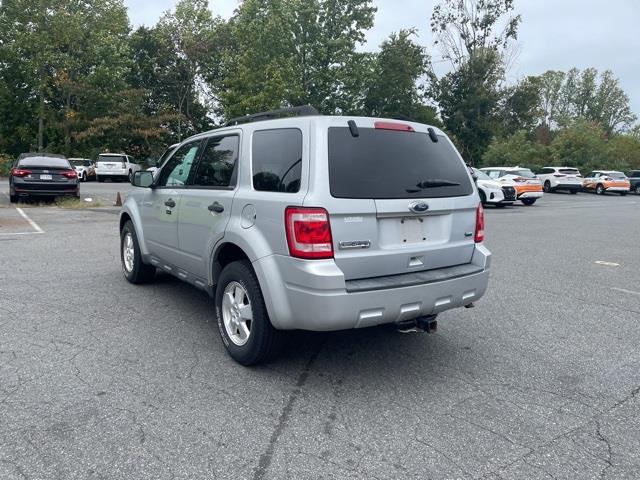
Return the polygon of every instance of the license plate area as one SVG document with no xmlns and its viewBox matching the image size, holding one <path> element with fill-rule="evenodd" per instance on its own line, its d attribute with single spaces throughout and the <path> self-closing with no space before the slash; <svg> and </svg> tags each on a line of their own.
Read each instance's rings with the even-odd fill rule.
<svg viewBox="0 0 640 480">
<path fill-rule="evenodd" d="M 448 240 L 451 227 L 451 220 L 450 215 L 430 215 L 419 217 L 402 217 L 378 218 L 378 234 L 379 244 L 381 248 L 397 248 L 405 246 L 428 245 L 443 243 Z"/>
<path fill-rule="evenodd" d="M 53 179 L 51 174 L 40 174 L 39 179 L 42 180 L 51 181 Z"/>
</svg>

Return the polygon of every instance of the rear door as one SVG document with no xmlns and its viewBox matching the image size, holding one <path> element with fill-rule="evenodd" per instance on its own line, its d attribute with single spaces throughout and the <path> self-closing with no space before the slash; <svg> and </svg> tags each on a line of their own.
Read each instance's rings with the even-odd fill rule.
<svg viewBox="0 0 640 480">
<path fill-rule="evenodd" d="M 187 184 L 202 141 L 197 140 L 182 145 L 166 163 L 159 174 L 153 188 L 148 190 L 143 201 L 141 213 L 145 239 L 150 253 L 166 263 L 173 265 L 179 265 L 180 259 L 178 236 L 178 227 L 179 207 L 184 189 Z"/>
<path fill-rule="evenodd" d="M 397 124 L 388 125 L 384 123 L 373 128 L 359 128 L 358 135 L 354 136 L 348 127 L 329 127 L 328 132 L 328 156 L 330 193 L 334 199 L 329 210 L 334 244 L 335 260 L 347 279 L 365 278 L 406 273 L 469 263 L 475 247 L 473 236 L 478 199 L 467 169 L 451 143 L 445 136 L 437 134 L 435 142 L 428 133 L 395 129 Z"/>
<path fill-rule="evenodd" d="M 231 215 L 233 199 L 237 182 L 237 164 L 239 156 L 240 137 L 238 132 L 208 138 L 202 148 L 202 152 L 189 186 L 181 192 L 179 219 L 179 229 L 180 261 L 178 266 L 200 279 L 206 279 L 209 265 L 209 255 L 213 248 L 223 236 Z"/>
</svg>

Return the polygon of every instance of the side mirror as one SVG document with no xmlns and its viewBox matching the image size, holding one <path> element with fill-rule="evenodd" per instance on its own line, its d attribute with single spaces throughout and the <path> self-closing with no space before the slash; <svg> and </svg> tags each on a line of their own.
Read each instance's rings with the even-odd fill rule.
<svg viewBox="0 0 640 480">
<path fill-rule="evenodd" d="M 133 176 L 131 183 L 134 187 L 150 188 L 152 187 L 154 179 L 152 172 L 146 171 L 136 171 Z"/>
</svg>

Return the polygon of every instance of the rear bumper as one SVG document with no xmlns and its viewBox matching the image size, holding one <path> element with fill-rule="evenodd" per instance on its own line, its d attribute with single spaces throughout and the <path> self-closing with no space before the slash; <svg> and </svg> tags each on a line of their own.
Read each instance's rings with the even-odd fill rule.
<svg viewBox="0 0 640 480">
<path fill-rule="evenodd" d="M 23 183 L 15 184 L 10 189 L 12 195 L 25 196 L 65 196 L 63 195 L 76 196 L 79 194 L 79 187 L 78 183 L 57 185 L 51 182 L 47 183 Z"/>
<path fill-rule="evenodd" d="M 128 177 L 129 172 L 126 170 L 97 170 L 95 175 L 102 177 Z"/>
<path fill-rule="evenodd" d="M 253 265 L 261 285 L 272 324 L 279 329 L 298 329 L 318 331 L 326 331 L 359 328 L 408 320 L 422 316 L 440 313 L 450 309 L 467 305 L 481 298 L 487 289 L 491 253 L 483 245 L 476 246 L 471 263 L 461 266 L 394 276 L 345 282 L 343 274 L 333 260 L 317 261 L 305 261 L 286 256 L 273 255 L 259 259 Z"/>
</svg>

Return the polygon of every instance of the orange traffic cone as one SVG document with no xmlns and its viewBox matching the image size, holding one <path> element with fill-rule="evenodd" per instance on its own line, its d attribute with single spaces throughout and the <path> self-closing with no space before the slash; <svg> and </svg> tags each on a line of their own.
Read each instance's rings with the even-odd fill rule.
<svg viewBox="0 0 640 480">
<path fill-rule="evenodd" d="M 117 192 L 117 195 L 116 200 L 114 206 L 122 206 L 122 201 L 121 197 L 120 192 Z"/>
</svg>

